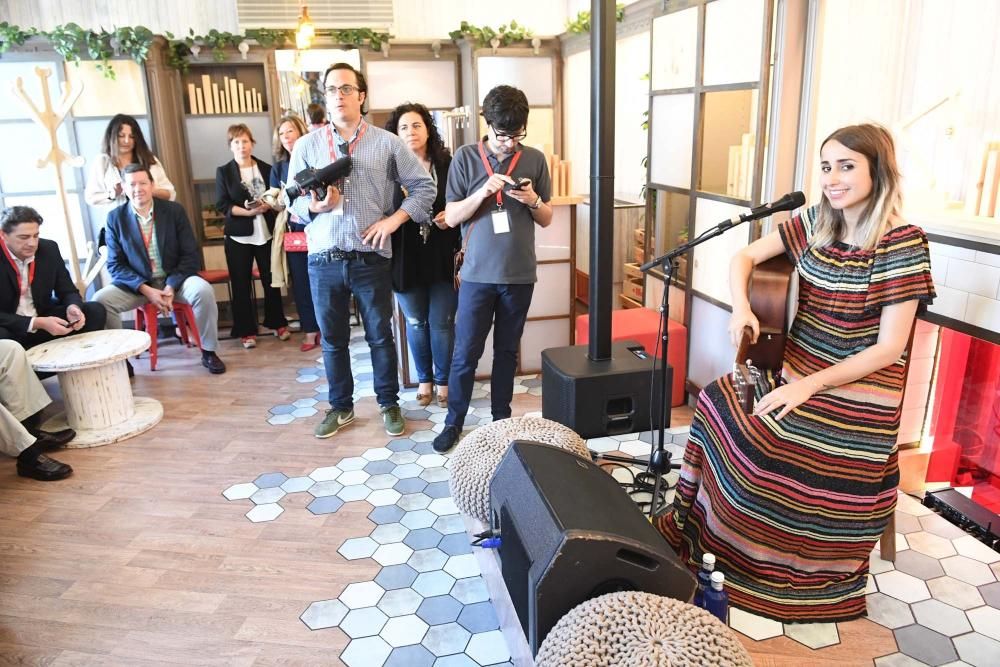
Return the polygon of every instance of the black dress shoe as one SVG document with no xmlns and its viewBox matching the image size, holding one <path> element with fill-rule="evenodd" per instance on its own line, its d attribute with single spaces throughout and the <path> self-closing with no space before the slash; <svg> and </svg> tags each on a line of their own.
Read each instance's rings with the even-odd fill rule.
<svg viewBox="0 0 1000 667">
<path fill-rule="evenodd" d="M 31 461 L 23 461 L 19 459 L 17 462 L 17 472 L 19 476 L 26 477 L 42 481 L 53 481 L 63 479 L 72 474 L 72 468 L 68 465 L 43 455 L 39 455 L 37 458 Z"/>
<path fill-rule="evenodd" d="M 39 430 L 30 430 L 29 432 L 36 437 L 36 442 L 43 451 L 53 451 L 64 447 L 76 437 L 76 432 L 72 429 L 64 429 L 56 432 L 50 432 Z"/>
<path fill-rule="evenodd" d="M 432 446 L 435 451 L 440 453 L 444 453 L 452 449 L 458 442 L 460 435 L 460 429 L 456 426 L 450 425 L 446 425 L 442 431 L 433 441 Z"/>
<path fill-rule="evenodd" d="M 222 374 L 226 372 L 226 367 L 222 360 L 217 355 L 215 352 L 209 352 L 203 351 L 202 358 L 202 365 L 208 369 L 213 374 Z"/>
</svg>

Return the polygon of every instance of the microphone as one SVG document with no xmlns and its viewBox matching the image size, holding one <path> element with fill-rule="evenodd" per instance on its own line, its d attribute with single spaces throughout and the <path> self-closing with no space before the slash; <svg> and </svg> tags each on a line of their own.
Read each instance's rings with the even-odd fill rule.
<svg viewBox="0 0 1000 667">
<path fill-rule="evenodd" d="M 318 170 L 310 167 L 299 172 L 286 186 L 285 191 L 290 201 L 308 192 L 313 192 L 315 197 L 319 199 L 325 198 L 327 186 L 331 185 L 350 174 L 352 167 L 352 160 L 351 156 L 345 156 Z"/>
<path fill-rule="evenodd" d="M 800 191 L 796 191 L 785 195 L 776 201 L 765 203 L 757 207 L 753 208 L 747 213 L 742 213 L 734 216 L 720 225 L 723 231 L 724 231 L 735 225 L 746 222 L 766 217 L 778 212 L 789 211 L 800 207 L 805 204 L 805 195 Z"/>
</svg>

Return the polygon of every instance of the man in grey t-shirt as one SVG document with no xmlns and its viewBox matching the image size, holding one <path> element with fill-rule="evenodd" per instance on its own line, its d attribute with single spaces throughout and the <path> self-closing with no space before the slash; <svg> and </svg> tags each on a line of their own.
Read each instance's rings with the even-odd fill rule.
<svg viewBox="0 0 1000 667">
<path fill-rule="evenodd" d="M 536 260 L 534 250 L 534 226 L 548 227 L 553 216 L 549 203 L 551 186 L 546 159 L 540 151 L 522 146 L 530 108 L 523 91 L 503 84 L 492 89 L 485 98 L 481 109 L 489 130 L 485 138 L 476 144 L 459 148 L 449 170 L 444 223 L 448 227 L 462 225 L 463 245 L 466 249 L 455 324 L 455 344 L 449 380 L 448 414 L 442 431 L 432 443 L 437 452 L 447 452 L 457 443 L 469 406 L 476 369 L 492 326 L 494 351 L 491 379 L 491 405 L 493 420 L 509 418 L 519 345 L 536 280 Z"/>
</svg>

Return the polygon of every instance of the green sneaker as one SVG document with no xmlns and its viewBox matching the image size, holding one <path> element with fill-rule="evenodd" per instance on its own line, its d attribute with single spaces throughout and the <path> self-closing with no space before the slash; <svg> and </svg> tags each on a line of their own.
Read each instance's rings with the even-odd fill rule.
<svg viewBox="0 0 1000 667">
<path fill-rule="evenodd" d="M 399 407 L 395 405 L 391 406 L 385 406 L 380 409 L 383 419 L 386 433 L 391 436 L 398 436 L 403 434 L 405 430 L 406 424 L 405 420 Z"/>
<path fill-rule="evenodd" d="M 353 410 L 344 410 L 328 409 L 321 423 L 315 428 L 314 432 L 315 438 L 328 438 L 334 435 L 343 427 L 348 425 L 354 421 L 355 416 Z"/>
</svg>

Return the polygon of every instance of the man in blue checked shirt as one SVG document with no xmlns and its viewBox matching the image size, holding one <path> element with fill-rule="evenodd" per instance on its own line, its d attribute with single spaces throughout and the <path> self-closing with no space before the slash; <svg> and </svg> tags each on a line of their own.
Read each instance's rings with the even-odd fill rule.
<svg viewBox="0 0 1000 667">
<path fill-rule="evenodd" d="M 427 222 L 437 190 L 429 174 L 396 135 L 368 124 L 363 117 L 368 88 L 364 75 L 345 63 L 335 63 L 325 73 L 323 78 L 330 124 L 297 140 L 291 156 L 289 174 L 293 175 L 308 167 L 319 169 L 346 155 L 352 156 L 353 171 L 338 187 L 328 186 L 326 197 L 318 200 L 313 194 L 296 198 L 290 207 L 306 226 L 310 284 L 320 330 L 331 406 L 314 432 L 317 438 L 329 438 L 354 420 L 353 399 L 354 385 L 349 356 L 349 303 L 352 292 L 358 304 L 372 358 L 375 392 L 387 434 L 396 436 L 405 432 L 405 422 L 398 405 L 397 358 L 392 330 L 391 235 L 401 224 Z M 398 210 L 393 209 L 393 195 L 401 186 L 407 195 Z"/>
</svg>

